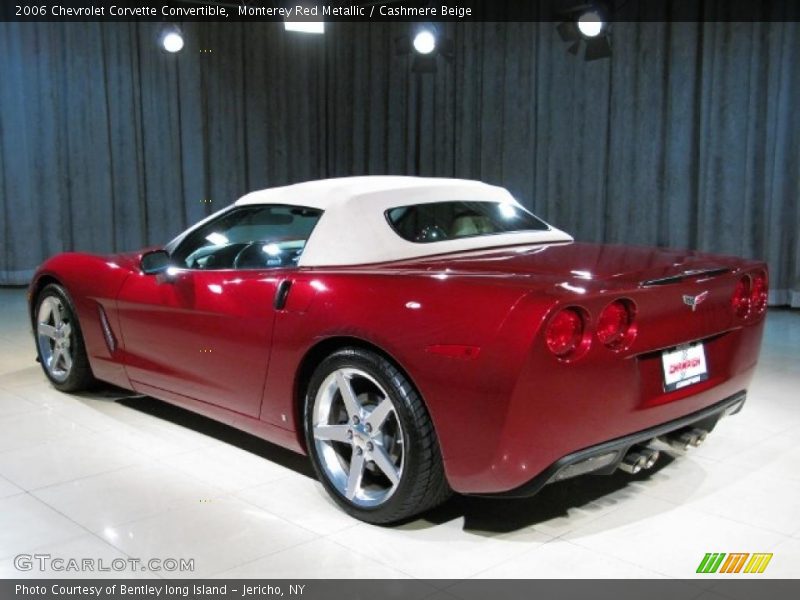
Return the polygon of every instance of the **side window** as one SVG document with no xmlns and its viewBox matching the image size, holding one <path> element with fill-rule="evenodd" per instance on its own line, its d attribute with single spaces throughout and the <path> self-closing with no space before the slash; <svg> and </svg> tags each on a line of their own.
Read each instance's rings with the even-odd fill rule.
<svg viewBox="0 0 800 600">
<path fill-rule="evenodd" d="M 259 269 L 296 266 L 311 233 L 322 214 L 322 210 L 288 205 L 255 205 L 235 208 L 191 233 L 172 253 L 172 262 L 178 267 L 201 270 L 236 269 Z"/>
</svg>

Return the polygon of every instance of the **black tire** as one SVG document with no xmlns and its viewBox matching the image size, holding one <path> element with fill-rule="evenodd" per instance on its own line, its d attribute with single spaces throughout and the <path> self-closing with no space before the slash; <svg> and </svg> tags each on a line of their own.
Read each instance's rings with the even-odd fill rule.
<svg viewBox="0 0 800 600">
<path fill-rule="evenodd" d="M 358 519 L 373 524 L 386 524 L 400 521 L 421 513 L 445 501 L 452 493 L 446 480 L 438 440 L 428 412 L 419 394 L 411 383 L 394 365 L 379 354 L 361 348 L 344 348 L 332 354 L 320 363 L 311 378 L 305 400 L 304 419 L 307 448 L 316 474 L 329 494 L 345 512 Z M 360 506 L 348 499 L 331 480 L 322 465 L 313 434 L 314 420 L 314 405 L 323 382 L 333 373 L 342 368 L 360 370 L 374 378 L 387 393 L 402 431 L 404 461 L 401 475 L 393 493 L 380 505 L 368 507 Z M 367 461 L 366 466 L 375 465 Z"/>
<path fill-rule="evenodd" d="M 77 392 L 91 388 L 96 384 L 96 380 L 93 376 L 86 351 L 82 333 L 74 305 L 66 290 L 58 284 L 52 283 L 44 287 L 37 296 L 33 318 L 34 335 L 39 362 L 45 374 L 55 388 L 63 392 Z M 43 351 L 38 329 L 40 310 L 44 302 L 49 299 L 53 299 L 58 302 L 62 310 L 62 320 L 70 325 L 71 331 L 69 335 L 69 348 L 72 359 L 72 364 L 65 378 L 61 379 L 54 376 L 49 369 Z"/>
</svg>

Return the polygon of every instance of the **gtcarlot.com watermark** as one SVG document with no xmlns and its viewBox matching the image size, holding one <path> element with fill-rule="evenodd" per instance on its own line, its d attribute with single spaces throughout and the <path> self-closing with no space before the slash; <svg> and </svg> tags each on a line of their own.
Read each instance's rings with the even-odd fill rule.
<svg viewBox="0 0 800 600">
<path fill-rule="evenodd" d="M 135 572 L 193 572 L 195 567 L 194 559 L 174 558 L 152 558 L 144 560 L 139 558 L 116 558 L 112 559 L 92 558 L 66 558 L 44 553 L 40 554 L 20 554 L 14 557 L 14 566 L 19 571 L 91 573 L 102 572 L 130 573 Z"/>
</svg>

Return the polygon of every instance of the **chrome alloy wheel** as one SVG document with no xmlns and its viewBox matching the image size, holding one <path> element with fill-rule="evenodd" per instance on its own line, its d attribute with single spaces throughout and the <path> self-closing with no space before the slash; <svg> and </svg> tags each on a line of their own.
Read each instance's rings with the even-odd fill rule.
<svg viewBox="0 0 800 600">
<path fill-rule="evenodd" d="M 72 329 L 69 319 L 69 315 L 60 299 L 54 296 L 48 296 L 42 301 L 37 314 L 37 341 L 41 359 L 49 375 L 57 382 L 63 382 L 68 378 L 73 366 L 72 343 Z"/>
<path fill-rule="evenodd" d="M 329 481 L 347 500 L 360 507 L 375 507 L 387 501 L 396 490 L 402 477 L 405 456 L 403 430 L 394 406 L 387 392 L 373 377 L 362 370 L 354 368 L 339 368 L 328 375 L 321 384 L 315 398 L 313 413 L 313 437 L 319 461 Z"/>
</svg>

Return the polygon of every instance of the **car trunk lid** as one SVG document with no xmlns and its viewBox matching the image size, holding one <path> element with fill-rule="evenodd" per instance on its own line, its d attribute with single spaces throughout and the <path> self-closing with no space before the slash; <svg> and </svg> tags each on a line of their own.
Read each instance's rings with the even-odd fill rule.
<svg viewBox="0 0 800 600">
<path fill-rule="evenodd" d="M 393 265 L 392 268 L 422 270 L 435 276 L 492 278 L 496 281 L 528 288 L 531 292 L 555 299 L 558 306 L 577 305 L 584 307 L 595 320 L 607 304 L 617 298 L 628 298 L 636 304 L 639 335 L 627 355 L 646 353 L 713 336 L 729 330 L 739 324 L 731 308 L 731 296 L 743 269 L 762 268 L 761 264 L 733 257 L 710 255 L 697 252 L 632 246 L 568 243 L 542 246 L 507 247 L 502 249 L 436 257 Z"/>
<path fill-rule="evenodd" d="M 394 268 L 421 268 L 427 271 L 443 271 L 465 275 L 494 275 L 515 276 L 528 280 L 566 282 L 597 289 L 661 286 L 699 278 L 709 278 L 725 274 L 736 268 L 741 261 L 731 257 L 712 256 L 692 251 L 663 249 L 633 246 L 580 243 L 566 243 L 534 246 L 523 246 L 456 254 L 396 263 Z"/>
</svg>

